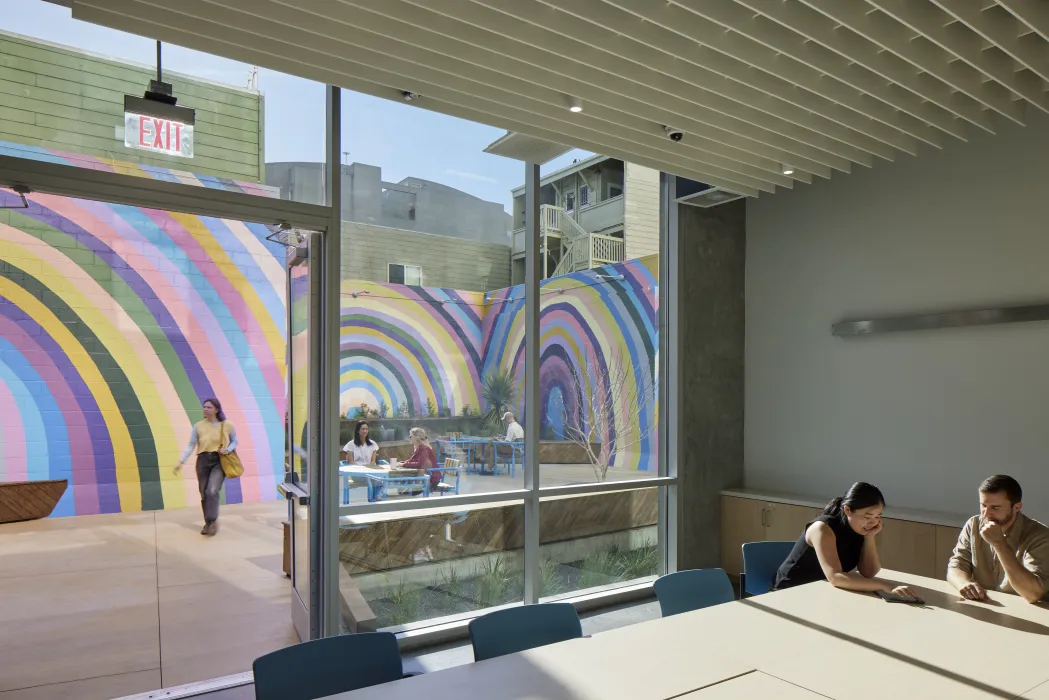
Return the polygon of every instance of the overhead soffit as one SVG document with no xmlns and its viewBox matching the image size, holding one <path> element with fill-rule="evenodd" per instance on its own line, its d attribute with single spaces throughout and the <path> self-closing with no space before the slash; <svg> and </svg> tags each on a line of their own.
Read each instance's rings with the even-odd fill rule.
<svg viewBox="0 0 1049 700">
<path fill-rule="evenodd" d="M 524 134 L 509 132 L 484 148 L 484 152 L 530 163 L 542 165 L 570 151 L 571 147 L 566 146 Z"/>
<path fill-rule="evenodd" d="M 178 0 L 72 0 L 73 17 L 388 99 L 401 100 L 404 90 L 417 94 L 412 105 L 663 170 L 749 196 L 835 175 L 918 151 L 923 144 L 937 148 L 1008 121 L 1022 124 L 1031 107 L 1049 112 L 1049 0 Z M 685 133 L 680 143 L 668 140 L 665 125 Z M 567 110 L 572 100 L 582 101 L 582 113 Z"/>
</svg>

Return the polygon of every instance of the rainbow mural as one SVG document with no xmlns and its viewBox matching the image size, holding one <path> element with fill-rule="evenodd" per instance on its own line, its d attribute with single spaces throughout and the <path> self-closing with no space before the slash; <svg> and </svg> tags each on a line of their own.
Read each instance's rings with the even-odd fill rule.
<svg viewBox="0 0 1049 700">
<path fill-rule="evenodd" d="M 427 403 L 458 416 L 465 405 L 483 413 L 480 397 L 482 378 L 495 368 L 509 369 L 522 387 L 524 382 L 523 288 L 519 286 L 486 294 L 345 280 L 342 285 L 340 409 L 344 416 L 364 403 L 373 411 L 385 405 L 393 417 L 403 405 L 411 416 L 425 415 Z M 631 443 L 614 454 L 613 467 L 654 471 L 656 463 L 655 396 L 640 411 L 624 399 L 654 389 L 657 346 L 656 256 L 545 280 L 541 288 L 541 430 L 544 436 L 563 439 L 567 428 L 592 427 L 608 444 Z M 619 400 L 609 402 L 613 409 L 596 416 L 592 406 L 609 395 L 609 367 L 617 363 L 628 370 L 626 391 L 614 392 Z M 518 415 L 523 415 L 523 403 L 519 401 Z"/>
<path fill-rule="evenodd" d="M 483 293 L 344 280 L 342 284 L 340 364 L 340 410 L 343 415 L 364 403 L 374 410 L 384 404 L 392 417 L 403 406 L 412 416 L 423 415 L 430 404 L 438 411 L 458 416 L 467 405 L 476 412 L 479 408 L 482 324 L 485 309 Z"/>
<path fill-rule="evenodd" d="M 568 426 L 590 430 L 610 446 L 620 442 L 624 447 L 615 448 L 611 467 L 655 471 L 657 458 L 656 403 L 655 392 L 658 342 L 657 289 L 658 256 L 647 257 L 544 280 L 541 285 L 540 328 L 540 429 L 544 435 L 562 439 Z M 495 369 L 510 369 L 520 386 L 524 384 L 524 289 L 520 286 L 489 293 L 483 332 L 483 375 Z M 609 374 L 621 376 L 624 384 L 617 390 L 609 384 Z M 628 400 L 648 395 L 642 410 Z M 523 415 L 523 399 L 518 400 L 518 415 Z M 607 406 L 609 410 L 594 411 L 595 404 Z"/>
<path fill-rule="evenodd" d="M 283 477 L 285 378 L 285 278 L 282 247 L 264 240 L 269 231 L 260 225 L 40 194 L 29 195 L 29 208 L 8 190 L 0 194 L 0 273 L 0 482 L 68 478 L 70 487 L 53 514 L 74 515 L 180 507 L 200 502 L 192 468 L 177 478 L 172 472 L 206 396 L 217 396 L 238 430 L 246 473 L 226 484 L 227 503 L 277 499 L 276 482 Z M 133 166 L 143 175 L 168 179 L 162 169 Z M 39 157 L 61 163 L 62 155 L 47 151 Z M 18 145 L 16 154 L 24 156 L 28 147 Z M 82 166 L 83 156 L 69 156 Z"/>
</svg>

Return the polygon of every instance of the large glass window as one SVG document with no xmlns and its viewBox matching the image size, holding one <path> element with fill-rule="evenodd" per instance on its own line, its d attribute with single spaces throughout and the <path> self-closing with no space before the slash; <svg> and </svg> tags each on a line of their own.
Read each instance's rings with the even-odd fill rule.
<svg viewBox="0 0 1049 700">
<path fill-rule="evenodd" d="M 524 163 L 484 153 L 503 131 L 343 91 L 343 213 L 341 395 L 345 448 L 340 469 L 341 532 L 340 577 L 344 600 L 364 600 L 378 627 L 417 627 L 500 604 L 534 601 L 523 582 L 536 575 L 543 598 L 643 580 L 663 570 L 665 545 L 658 532 L 658 505 L 665 492 L 647 482 L 632 490 L 626 483 L 658 477 L 659 429 L 657 418 L 659 172 L 588 153 L 570 152 L 543 166 L 538 220 L 540 289 L 533 299 L 540 316 L 537 417 L 529 421 L 526 375 L 526 196 Z M 483 574 L 506 580 L 505 595 L 447 595 L 484 579 Z M 556 490 L 623 481 L 623 491 L 564 495 Z M 442 506 L 442 498 L 483 495 L 484 506 Z M 525 540 L 538 533 L 541 555 L 524 560 Z M 419 455 L 449 469 L 435 473 L 419 470 Z M 475 528 L 488 529 L 481 550 L 470 537 Z M 467 559 L 454 565 L 440 563 L 451 550 Z M 525 441 L 535 435 L 538 454 L 526 454 Z M 533 461 L 539 468 L 530 481 L 525 473 Z"/>
<path fill-rule="evenodd" d="M 659 486 L 577 497 L 565 496 L 542 499 L 540 507 L 541 596 L 546 600 L 595 589 L 610 588 L 651 579 L 661 573 L 663 562 L 662 534 L 658 530 L 658 504 L 662 495 Z"/>
<path fill-rule="evenodd" d="M 344 624 L 348 630 L 400 628 L 450 621 L 479 610 L 519 603 L 523 600 L 524 509 L 519 502 L 505 502 L 470 508 L 442 506 L 440 499 L 430 499 L 422 508 L 405 513 L 401 512 L 356 515 L 341 517 L 339 537 L 341 596 Z"/>
<path fill-rule="evenodd" d="M 4 22 L 0 46 L 0 154 L 191 185 L 318 204 L 324 204 L 324 85 L 307 80 L 172 45 L 162 45 L 161 77 L 184 112 L 173 115 L 158 107 L 156 100 L 143 100 L 147 90 L 167 90 L 150 84 L 157 79 L 157 45 L 152 40 L 72 19 L 68 9 L 42 0 L 3 0 L 0 7 Z"/>
</svg>

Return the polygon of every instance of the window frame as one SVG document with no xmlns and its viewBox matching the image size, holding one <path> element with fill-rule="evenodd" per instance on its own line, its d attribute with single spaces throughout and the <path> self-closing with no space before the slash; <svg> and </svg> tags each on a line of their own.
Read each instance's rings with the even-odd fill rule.
<svg viewBox="0 0 1049 700">
<path fill-rule="evenodd" d="M 387 283 L 392 284 L 401 284 L 405 286 L 423 286 L 423 267 L 420 265 L 391 262 L 387 264 Z M 398 266 L 402 268 L 402 282 L 393 282 L 391 276 L 391 271 L 394 266 Z M 408 273 L 409 269 L 418 271 L 418 284 L 413 284 L 408 281 Z"/>
</svg>

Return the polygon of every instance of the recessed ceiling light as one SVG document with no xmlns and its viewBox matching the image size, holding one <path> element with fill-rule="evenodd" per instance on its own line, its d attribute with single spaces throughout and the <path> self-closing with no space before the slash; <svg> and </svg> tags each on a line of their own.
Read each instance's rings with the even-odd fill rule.
<svg viewBox="0 0 1049 700">
<path fill-rule="evenodd" d="M 791 166 L 783 164 L 782 167 L 782 175 L 790 175 L 794 174 L 794 168 Z"/>
<path fill-rule="evenodd" d="M 568 108 L 570 112 L 577 113 L 582 112 L 583 108 L 580 99 L 573 97 L 569 98 Z"/>
</svg>

